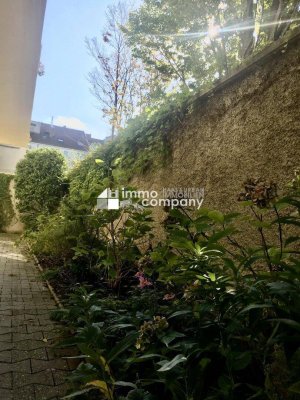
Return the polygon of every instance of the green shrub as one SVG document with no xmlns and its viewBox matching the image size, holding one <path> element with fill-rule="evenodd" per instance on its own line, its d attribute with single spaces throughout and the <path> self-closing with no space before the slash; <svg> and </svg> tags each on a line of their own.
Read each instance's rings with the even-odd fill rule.
<svg viewBox="0 0 300 400">
<path fill-rule="evenodd" d="M 0 231 L 2 230 L 9 225 L 14 215 L 14 211 L 10 192 L 10 183 L 13 178 L 13 176 L 0 173 Z"/>
<path fill-rule="evenodd" d="M 53 256 L 59 264 L 69 269 L 77 280 L 91 281 L 95 283 L 100 281 L 112 290 L 119 290 L 133 274 L 137 272 L 137 261 L 141 256 L 141 252 L 135 241 L 145 240 L 147 246 L 151 228 L 151 219 L 148 211 L 142 211 L 134 207 L 113 211 L 104 210 L 100 211 L 95 209 L 98 195 L 107 187 L 115 185 L 113 173 L 115 169 L 115 155 L 112 144 L 109 148 L 103 147 L 92 152 L 77 166 L 68 173 L 69 193 L 61 202 L 56 214 L 49 216 L 42 215 L 38 217 L 36 230 L 28 236 L 32 248 L 37 257 Z"/>
<path fill-rule="evenodd" d="M 83 278 L 84 274 L 89 268 L 90 262 L 95 258 L 91 254 L 85 257 L 86 252 L 82 251 L 81 257 L 77 254 L 76 260 L 72 260 L 76 253 L 74 249 L 80 246 L 92 251 L 92 247 L 97 247 L 98 242 L 95 236 L 94 218 L 91 218 L 99 193 L 104 189 L 103 182 L 107 174 L 106 169 L 101 165 L 96 163 L 95 159 L 103 158 L 103 151 L 97 149 L 89 154 L 84 160 L 69 171 L 67 176 L 68 186 L 68 194 L 64 197 L 56 211 L 53 215 L 42 215 L 38 217 L 35 231 L 29 234 L 28 239 L 35 254 L 40 258 L 47 257 L 53 257 L 59 265 L 68 265 L 72 264 L 73 269 L 78 269 L 79 277 Z"/>
<path fill-rule="evenodd" d="M 71 247 L 75 246 L 76 241 L 71 238 L 74 234 L 77 228 L 74 221 L 67 221 L 58 214 L 55 214 L 50 216 L 41 215 L 38 219 L 38 226 L 37 230 L 28 234 L 28 239 L 31 245 L 33 252 L 38 256 L 50 256 L 55 259 L 60 260 L 62 263 L 70 258 L 72 255 Z"/>
<path fill-rule="evenodd" d="M 63 184 L 64 170 L 64 158 L 58 151 L 50 149 L 40 149 L 27 152 L 24 158 L 17 164 L 15 177 L 16 187 L 17 207 L 20 213 L 20 217 L 27 230 L 33 230 L 37 228 L 38 221 L 37 220 L 38 216 L 54 213 L 57 209 L 64 192 Z"/>
<path fill-rule="evenodd" d="M 167 228 L 168 240 L 138 261 L 140 269 L 125 292 L 113 295 L 104 289 L 90 292 L 82 286 L 71 295 L 67 309 L 57 312 L 56 317 L 66 322 L 68 329 L 75 334 L 61 345 L 76 345 L 84 360 L 72 374 L 71 381 L 79 391 L 66 397 L 114 399 L 189 400 L 238 400 L 243 399 L 280 400 L 295 400 L 299 397 L 300 323 L 300 265 L 299 250 L 300 202 L 299 181 L 296 177 L 287 196 L 277 200 L 275 186 L 252 180 L 245 183 L 245 191 L 241 196 L 245 206 L 250 207 L 254 218 L 236 214 L 225 215 L 215 210 L 202 210 L 193 218 L 186 210 L 172 210 Z M 254 247 L 252 243 L 240 244 L 237 238 L 242 220 L 248 222 L 258 234 L 262 245 Z M 269 230 L 274 231 L 273 242 L 269 244 L 264 233 Z M 288 233 L 290 224 L 296 229 L 292 237 Z M 123 261 L 130 259 L 125 252 L 119 255 Z"/>
</svg>

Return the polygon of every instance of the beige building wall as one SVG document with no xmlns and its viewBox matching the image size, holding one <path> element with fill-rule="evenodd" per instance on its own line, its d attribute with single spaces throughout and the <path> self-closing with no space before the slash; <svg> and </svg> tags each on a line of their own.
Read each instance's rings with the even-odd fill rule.
<svg viewBox="0 0 300 400">
<path fill-rule="evenodd" d="M 26 148 L 22 147 L 15 147 L 3 145 L 0 145 L 0 173 L 4 173 L 8 174 L 13 175 L 15 171 L 16 165 L 20 159 L 22 159 L 26 152 Z"/>
<path fill-rule="evenodd" d="M 14 174 L 17 162 L 24 156 L 30 138 L 29 133 L 36 80 L 40 58 L 42 30 L 46 5 L 46 0 L 0 0 L 0 173 Z M 17 211 L 14 220 L 7 230 L 13 232 L 21 231 L 23 225 L 19 223 Z M 14 187 L 12 182 L 10 189 L 14 206 L 15 207 Z"/>
<path fill-rule="evenodd" d="M 29 131 L 37 73 L 40 57 L 42 29 L 46 4 L 46 0 L 0 0 L 0 114 L 0 172 L 13 172 L 16 163 L 23 155 L 29 141 Z"/>
</svg>

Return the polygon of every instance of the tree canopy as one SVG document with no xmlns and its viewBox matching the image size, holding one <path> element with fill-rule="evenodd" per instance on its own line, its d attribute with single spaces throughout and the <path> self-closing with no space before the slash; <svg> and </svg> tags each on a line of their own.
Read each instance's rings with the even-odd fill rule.
<svg viewBox="0 0 300 400">
<path fill-rule="evenodd" d="M 149 70 L 154 69 L 160 73 L 162 79 L 170 84 L 176 82 L 181 89 L 188 88 L 202 87 L 223 76 L 231 69 L 256 51 L 260 50 L 269 43 L 279 38 L 299 22 L 298 2 L 294 0 L 237 0 L 220 1 L 208 0 L 145 0 L 140 8 L 130 14 L 128 23 L 124 29 L 134 56 L 143 61 Z"/>
</svg>

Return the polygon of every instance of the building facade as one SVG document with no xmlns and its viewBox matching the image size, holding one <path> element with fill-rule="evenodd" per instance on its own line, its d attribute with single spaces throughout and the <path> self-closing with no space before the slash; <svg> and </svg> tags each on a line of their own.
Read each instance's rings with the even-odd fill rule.
<svg viewBox="0 0 300 400">
<path fill-rule="evenodd" d="M 25 154 L 29 140 L 29 129 L 35 88 L 40 59 L 41 41 L 46 4 L 46 0 L 1 0 L 0 15 L 0 125 L 0 173 L 13 174 L 17 163 Z"/>
<path fill-rule="evenodd" d="M 58 150 L 64 157 L 68 167 L 72 167 L 76 161 L 79 161 L 85 157 L 92 146 L 102 145 L 103 141 L 98 139 L 92 138 L 90 134 L 88 134 L 81 130 L 72 129 L 65 126 L 58 126 L 35 121 L 32 121 L 30 128 L 30 141 L 28 145 L 28 149 L 51 148 Z"/>
<path fill-rule="evenodd" d="M 22 159 L 27 149 L 29 138 L 29 131 L 36 81 L 39 72 L 42 34 L 46 4 L 46 0 L 1 0 L 0 11 L 0 132 L 0 174 L 14 174 L 17 163 Z M 15 214 L 10 226 L 6 227 L 6 231 L 17 232 L 23 231 L 21 226 L 15 204 L 14 185 L 11 180 L 10 191 Z"/>
</svg>

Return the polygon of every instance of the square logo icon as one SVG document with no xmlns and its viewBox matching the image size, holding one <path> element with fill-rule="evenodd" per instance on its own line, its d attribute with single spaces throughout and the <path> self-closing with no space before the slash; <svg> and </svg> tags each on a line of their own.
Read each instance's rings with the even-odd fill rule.
<svg viewBox="0 0 300 400">
<path fill-rule="evenodd" d="M 118 210 L 119 208 L 119 199 L 110 198 L 109 200 L 108 198 L 108 210 Z"/>
</svg>

